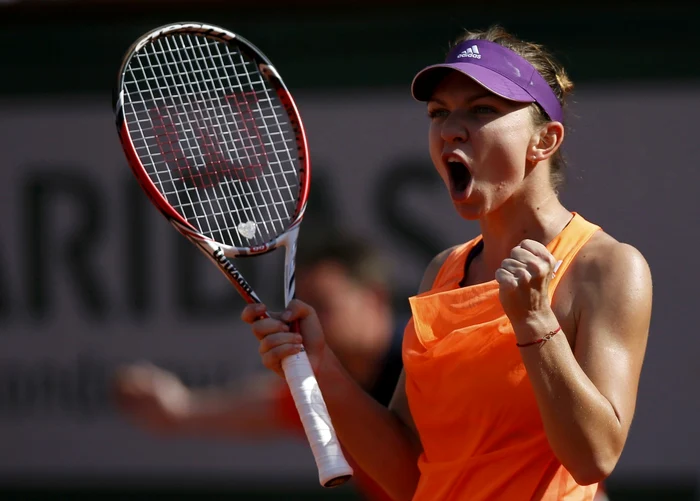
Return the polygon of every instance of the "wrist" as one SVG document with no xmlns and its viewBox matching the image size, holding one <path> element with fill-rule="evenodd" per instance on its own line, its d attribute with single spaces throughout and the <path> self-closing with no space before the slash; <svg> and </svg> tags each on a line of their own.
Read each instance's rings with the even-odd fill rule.
<svg viewBox="0 0 700 501">
<path fill-rule="evenodd" d="M 315 369 L 316 377 L 320 385 L 322 380 L 332 379 L 337 376 L 337 375 L 340 370 L 341 364 L 331 349 L 325 346 L 318 359 L 318 365 Z"/>
<path fill-rule="evenodd" d="M 337 397 L 344 399 L 343 390 L 346 386 L 345 383 L 348 379 L 354 382 L 350 377 L 338 358 L 332 350 L 326 347 L 323 353 L 323 357 L 320 359 L 319 368 L 316 374 L 318 383 L 323 395 L 332 399 L 334 393 L 340 392 Z"/>
<path fill-rule="evenodd" d="M 516 322 L 512 322 L 513 327 L 517 343 L 522 344 L 530 343 L 542 339 L 546 336 L 560 330 L 560 325 L 558 320 L 551 309 L 548 311 L 534 313 Z"/>
</svg>

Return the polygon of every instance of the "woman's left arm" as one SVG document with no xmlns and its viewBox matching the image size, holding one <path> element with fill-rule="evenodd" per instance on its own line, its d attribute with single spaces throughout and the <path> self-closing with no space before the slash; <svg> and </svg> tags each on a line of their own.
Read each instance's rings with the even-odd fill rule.
<svg viewBox="0 0 700 501">
<path fill-rule="evenodd" d="M 533 388 L 549 442 L 555 454 L 579 484 L 585 485 L 600 482 L 612 472 L 622 452 L 634 414 L 639 380 L 649 332 L 652 302 L 652 283 L 649 267 L 642 255 L 633 247 L 617 242 L 606 236 L 607 243 L 592 246 L 579 263 L 573 262 L 569 273 L 574 273 L 573 300 L 576 331 L 573 351 L 566 336 L 560 332 L 550 338 L 547 342 L 521 347 L 520 352 Z M 497 273 L 501 287 L 501 301 L 512 323 L 519 344 L 528 344 L 557 329 L 560 325 L 545 296 L 555 260 L 543 245 L 526 240 L 510 259 L 523 265 L 519 267 L 511 262 Z"/>
</svg>

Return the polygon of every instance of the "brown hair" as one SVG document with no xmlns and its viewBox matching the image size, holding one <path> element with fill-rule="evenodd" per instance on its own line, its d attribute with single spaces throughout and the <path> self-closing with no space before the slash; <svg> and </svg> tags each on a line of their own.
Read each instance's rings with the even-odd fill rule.
<svg viewBox="0 0 700 501">
<path fill-rule="evenodd" d="M 563 67 L 542 45 L 518 39 L 501 27 L 496 25 L 482 31 L 469 30 L 453 42 L 453 46 L 468 40 L 484 40 L 496 43 L 513 51 L 528 61 L 540 74 L 550 86 L 563 108 L 565 108 L 566 98 L 572 91 L 574 86 Z M 563 183 L 565 162 L 561 149 L 556 152 L 551 163 L 551 181 L 555 190 Z M 551 120 L 541 107 L 535 103 L 532 107 L 534 114 L 535 125 L 541 125 Z"/>
</svg>

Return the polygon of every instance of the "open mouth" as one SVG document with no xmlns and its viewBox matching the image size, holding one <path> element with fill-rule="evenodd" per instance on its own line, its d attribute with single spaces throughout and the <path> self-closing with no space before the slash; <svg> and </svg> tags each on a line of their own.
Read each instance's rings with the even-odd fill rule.
<svg viewBox="0 0 700 501">
<path fill-rule="evenodd" d="M 463 163 L 456 161 L 448 161 L 447 163 L 448 171 L 452 186 L 455 191 L 462 192 L 466 190 L 471 180 L 471 174 L 467 168 Z"/>
</svg>

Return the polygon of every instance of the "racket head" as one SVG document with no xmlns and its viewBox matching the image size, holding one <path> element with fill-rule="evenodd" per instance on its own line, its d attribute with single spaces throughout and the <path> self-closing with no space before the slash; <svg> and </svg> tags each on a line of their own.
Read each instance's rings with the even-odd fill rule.
<svg viewBox="0 0 700 501">
<path fill-rule="evenodd" d="M 114 93 L 114 108 L 119 136 L 129 164 L 136 178 L 154 205 L 186 236 L 215 243 L 227 257 L 262 254 L 285 243 L 285 235 L 301 222 L 308 198 L 311 172 L 306 134 L 295 102 L 272 63 L 258 48 L 241 36 L 214 25 L 188 22 L 161 26 L 142 36 L 127 51 L 123 59 Z"/>
</svg>

